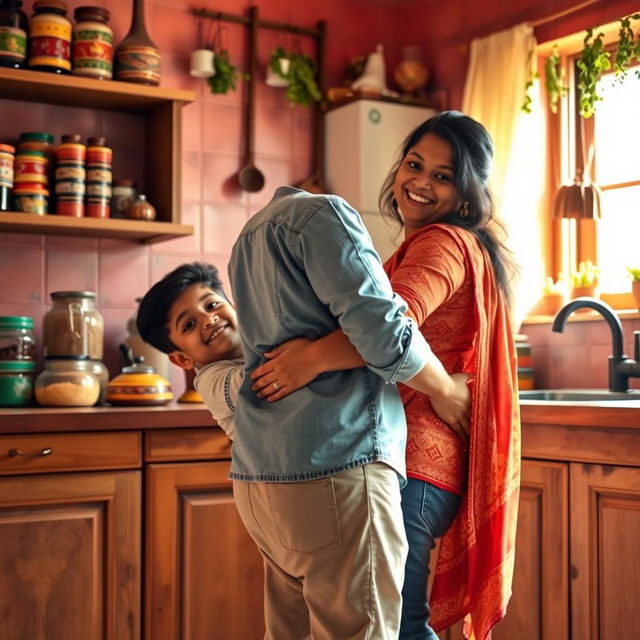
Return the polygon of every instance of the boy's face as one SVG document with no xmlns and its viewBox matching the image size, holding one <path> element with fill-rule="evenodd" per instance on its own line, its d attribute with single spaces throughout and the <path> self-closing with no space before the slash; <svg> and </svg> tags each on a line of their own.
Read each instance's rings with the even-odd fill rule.
<svg viewBox="0 0 640 640">
<path fill-rule="evenodd" d="M 201 367 L 217 360 L 241 358 L 242 352 L 236 314 L 232 305 L 224 298 L 202 283 L 195 283 L 187 288 L 174 302 L 170 310 L 168 322 L 169 339 L 179 348 L 168 355 L 174 364 L 186 369 L 191 369 L 195 366 Z"/>
</svg>

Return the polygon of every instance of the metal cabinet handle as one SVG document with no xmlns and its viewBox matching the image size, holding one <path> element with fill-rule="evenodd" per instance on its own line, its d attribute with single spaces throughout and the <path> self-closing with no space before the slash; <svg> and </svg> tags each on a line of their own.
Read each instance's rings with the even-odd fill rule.
<svg viewBox="0 0 640 640">
<path fill-rule="evenodd" d="M 39 456 L 48 456 L 52 454 L 54 450 L 48 447 L 46 448 L 45 448 L 40 452 Z"/>
<path fill-rule="evenodd" d="M 24 453 L 19 449 L 18 449 L 13 448 L 9 450 L 9 456 L 12 457 L 24 456 Z"/>
</svg>

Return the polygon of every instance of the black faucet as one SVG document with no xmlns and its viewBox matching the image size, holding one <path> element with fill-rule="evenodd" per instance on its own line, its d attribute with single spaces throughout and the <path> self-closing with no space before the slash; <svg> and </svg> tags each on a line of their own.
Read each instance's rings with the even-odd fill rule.
<svg viewBox="0 0 640 640">
<path fill-rule="evenodd" d="M 634 331 L 634 360 L 629 359 L 623 352 L 623 329 L 620 319 L 609 305 L 598 299 L 590 297 L 581 297 L 571 301 L 565 305 L 557 312 L 552 325 L 552 331 L 562 333 L 566 322 L 570 314 L 578 308 L 591 308 L 599 312 L 607 322 L 611 330 L 612 338 L 613 353 L 609 358 L 609 391 L 624 392 L 629 391 L 629 377 L 640 377 L 640 331 Z"/>
</svg>

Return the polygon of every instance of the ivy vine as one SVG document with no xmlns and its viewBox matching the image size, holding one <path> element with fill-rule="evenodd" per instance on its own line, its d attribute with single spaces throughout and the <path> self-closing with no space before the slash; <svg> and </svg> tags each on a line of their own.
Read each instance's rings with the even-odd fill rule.
<svg viewBox="0 0 640 640">
<path fill-rule="evenodd" d="M 580 58 L 577 62 L 578 72 L 579 105 L 580 115 L 584 118 L 589 118 L 594 114 L 596 102 L 602 100 L 597 91 L 597 83 L 602 73 L 611 69 L 610 52 L 605 49 L 604 42 L 604 35 L 601 31 L 597 36 L 593 37 L 593 28 L 589 28 L 584 39 L 584 45 Z"/>
<path fill-rule="evenodd" d="M 618 34 L 618 45 L 615 56 L 614 64 L 615 74 L 620 80 L 624 80 L 627 74 L 627 70 L 634 58 L 640 62 L 640 32 L 636 39 L 631 25 L 631 20 L 636 20 L 640 19 L 640 12 L 624 18 L 620 19 L 620 26 Z M 640 71 L 636 70 L 636 74 L 640 79 Z"/>
<path fill-rule="evenodd" d="M 549 107 L 553 114 L 557 113 L 559 100 L 567 94 L 569 87 L 564 84 L 564 71 L 560 64 L 560 53 L 556 44 L 551 53 L 545 61 L 545 85 L 548 97 Z"/>
<path fill-rule="evenodd" d="M 228 50 L 222 49 L 215 52 L 214 59 L 214 75 L 207 79 L 211 92 L 215 94 L 224 94 L 231 90 L 236 90 L 237 85 L 238 73 L 235 66 L 230 62 Z"/>
</svg>

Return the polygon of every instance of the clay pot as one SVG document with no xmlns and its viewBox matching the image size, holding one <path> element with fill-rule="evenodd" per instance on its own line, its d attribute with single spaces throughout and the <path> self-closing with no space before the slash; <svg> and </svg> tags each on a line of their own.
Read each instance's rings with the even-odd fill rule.
<svg viewBox="0 0 640 640">
<path fill-rule="evenodd" d="M 636 307 L 640 312 L 640 280 L 633 280 L 632 283 L 632 293 L 636 306 Z"/>
<path fill-rule="evenodd" d="M 154 368 L 138 364 L 122 368 L 122 373 L 109 382 L 107 387 L 106 400 L 109 404 L 127 406 L 150 405 L 166 405 L 174 398 L 169 381 L 154 372 Z"/>
<path fill-rule="evenodd" d="M 156 216 L 156 212 L 155 207 L 148 202 L 145 194 L 139 194 L 131 206 L 125 213 L 125 217 L 129 219 L 144 220 L 154 220 Z"/>
</svg>

